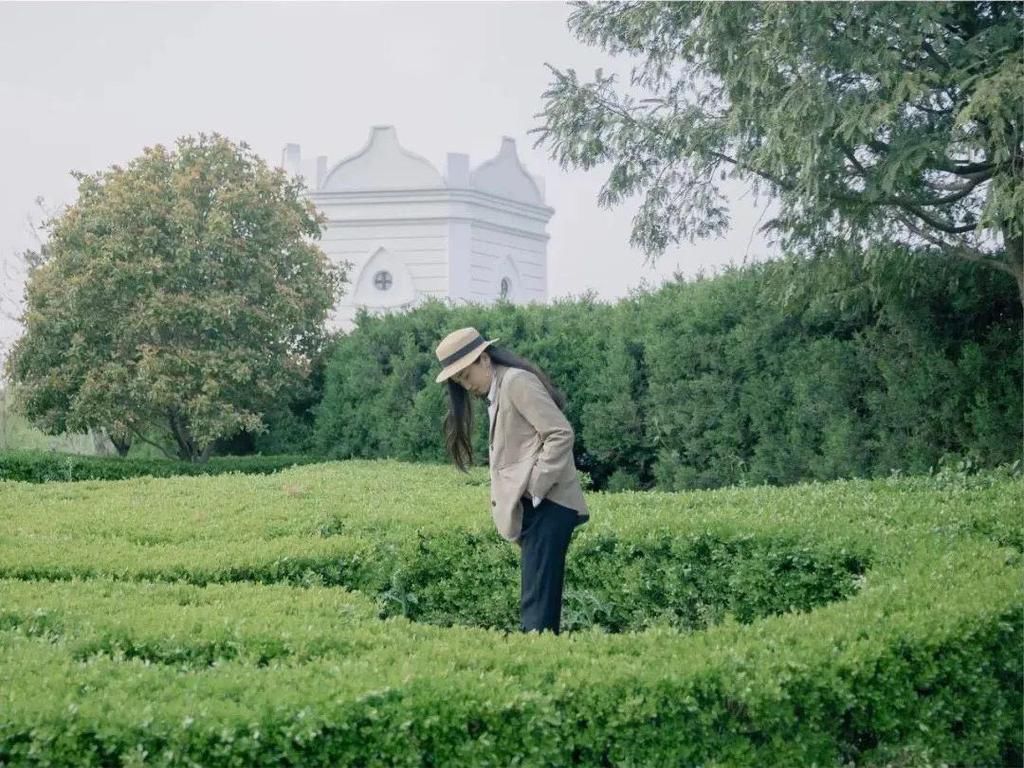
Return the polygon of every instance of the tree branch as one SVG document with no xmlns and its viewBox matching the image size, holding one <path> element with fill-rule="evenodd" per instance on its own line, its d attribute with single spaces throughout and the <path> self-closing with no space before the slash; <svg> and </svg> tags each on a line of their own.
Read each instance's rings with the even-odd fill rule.
<svg viewBox="0 0 1024 768">
<path fill-rule="evenodd" d="M 787 182 L 776 177 L 766 172 L 743 163 L 723 153 L 711 149 L 708 154 L 720 160 L 730 163 L 743 170 L 757 175 L 777 185 L 781 188 L 787 191 L 791 191 L 794 186 L 791 182 Z"/>
<path fill-rule="evenodd" d="M 876 139 L 871 139 L 866 142 L 867 146 L 879 153 L 885 154 L 889 152 L 891 148 L 891 145 Z"/>
<path fill-rule="evenodd" d="M 934 49 L 930 43 L 927 40 L 922 43 L 922 47 L 929 57 L 935 60 L 944 72 L 949 70 L 949 65 Z"/>
<path fill-rule="evenodd" d="M 960 234 L 972 231 L 976 228 L 976 225 L 954 225 L 936 218 L 909 201 L 894 197 L 890 198 L 889 202 L 916 216 L 933 228 L 949 234 Z"/>
<path fill-rule="evenodd" d="M 178 460 L 178 457 L 173 455 L 163 446 L 145 437 L 141 431 L 137 429 L 133 429 L 132 431 L 135 436 L 143 442 L 148 444 L 158 449 L 169 459 L 174 460 Z"/>
<path fill-rule="evenodd" d="M 591 97 L 600 105 L 612 113 L 617 115 L 632 126 L 653 134 L 659 138 L 667 140 L 671 138 L 653 126 L 640 123 L 630 112 L 620 105 L 609 101 L 597 94 L 592 92 Z M 786 190 L 792 189 L 792 184 L 783 181 L 765 172 L 740 162 L 726 154 L 713 150 L 709 150 L 708 154 L 713 157 L 736 166 L 742 170 L 756 174 Z"/>
<path fill-rule="evenodd" d="M 1016 278 L 1016 273 L 1010 265 L 962 242 L 953 242 L 937 237 L 916 225 L 906 214 L 898 214 L 897 219 L 912 233 L 960 258 L 987 266 L 1004 272 Z"/>
<path fill-rule="evenodd" d="M 956 163 L 943 158 L 944 162 L 935 166 L 935 169 L 954 174 L 963 177 L 972 177 L 976 175 L 984 174 L 985 178 L 989 178 L 1000 166 L 994 163 L 988 162 L 984 162 L 961 164 Z"/>
<path fill-rule="evenodd" d="M 990 178 L 994 164 L 986 162 L 956 164 L 942 157 L 939 165 L 934 169 L 958 175 L 968 181 L 964 186 L 955 188 L 951 194 L 923 200 L 911 200 L 903 197 L 895 196 L 876 201 L 880 204 L 893 205 L 916 217 L 929 226 L 941 232 L 951 235 L 957 235 L 973 231 L 976 225 L 958 225 L 938 217 L 925 210 L 921 206 L 947 205 L 964 199 L 979 185 Z M 664 140 L 672 139 L 655 126 L 641 122 L 626 108 L 609 100 L 597 92 L 589 93 L 595 104 L 616 115 L 629 125 Z M 728 163 L 745 172 L 752 173 L 768 181 L 784 191 L 793 191 L 796 184 L 742 162 L 724 152 L 708 149 L 706 156 Z M 863 203 L 862 195 L 855 194 L 844 194 L 838 191 L 825 193 L 835 202 Z M 851 147 L 842 146 L 842 151 L 862 176 L 866 178 L 869 171 L 860 163 Z M 866 146 L 879 153 L 890 153 L 892 145 L 875 138 L 866 141 Z"/>
<path fill-rule="evenodd" d="M 952 107 L 945 109 L 936 109 L 920 104 L 915 103 L 910 105 L 911 107 L 930 114 L 939 115 L 947 115 L 952 114 L 953 111 Z"/>
<path fill-rule="evenodd" d="M 841 147 L 844 154 L 847 157 L 857 170 L 860 176 L 866 177 L 867 173 L 866 169 L 864 167 L 857 159 L 854 152 L 847 146 L 844 143 Z"/>
<path fill-rule="evenodd" d="M 923 180 L 925 185 L 932 189 L 940 190 L 944 192 L 957 192 L 965 188 L 966 184 L 973 180 L 969 178 L 966 182 L 962 177 L 958 177 L 948 183 L 937 179 L 927 179 Z M 933 171 L 935 169 L 927 169 Z M 983 181 L 988 179 L 981 179 Z"/>
<path fill-rule="evenodd" d="M 946 205 L 960 200 L 966 197 L 977 187 L 988 179 L 977 178 L 970 181 L 962 186 L 955 188 L 951 194 L 945 196 L 928 199 L 911 201 L 905 198 L 895 197 L 892 200 L 899 205 L 909 204 L 907 205 L 929 206 Z"/>
</svg>

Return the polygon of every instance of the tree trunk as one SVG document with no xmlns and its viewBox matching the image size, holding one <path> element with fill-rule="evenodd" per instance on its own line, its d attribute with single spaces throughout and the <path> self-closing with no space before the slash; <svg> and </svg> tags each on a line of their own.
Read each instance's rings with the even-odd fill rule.
<svg viewBox="0 0 1024 768">
<path fill-rule="evenodd" d="M 1018 288 L 1018 292 L 1022 307 L 1024 313 L 1024 237 L 1013 237 L 1008 233 L 1008 224 L 1003 228 L 1004 242 L 1007 253 L 1007 264 L 1010 272 L 1015 278 Z"/>
<path fill-rule="evenodd" d="M 169 423 L 178 448 L 177 452 L 179 460 L 190 462 L 195 460 L 195 447 L 185 426 L 177 411 L 171 410 L 168 414 Z"/>
<path fill-rule="evenodd" d="M 213 447 L 213 441 L 201 448 L 191 433 L 185 421 L 177 411 L 171 410 L 168 415 L 173 434 L 178 446 L 178 456 L 183 461 L 202 464 L 208 460 Z"/>
<path fill-rule="evenodd" d="M 110 439 L 114 446 L 117 452 L 119 457 L 124 458 L 128 453 L 132 443 L 130 437 L 118 437 L 110 436 Z"/>
<path fill-rule="evenodd" d="M 1022 306 L 1022 311 L 1024 311 L 1024 239 L 1010 242 L 1010 265 L 1017 283 L 1019 295 Z M 1015 248 L 1016 257 L 1013 256 L 1014 250 Z"/>
</svg>

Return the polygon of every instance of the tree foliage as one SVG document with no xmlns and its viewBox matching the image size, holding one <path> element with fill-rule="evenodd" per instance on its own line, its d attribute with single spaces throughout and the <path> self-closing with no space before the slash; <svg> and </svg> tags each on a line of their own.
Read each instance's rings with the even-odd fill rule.
<svg viewBox="0 0 1024 768">
<path fill-rule="evenodd" d="M 779 217 L 773 222 L 789 252 L 827 252 L 839 242 L 854 243 L 870 254 L 872 245 L 895 241 L 980 262 L 1013 276 L 1024 299 L 1024 56 L 1021 45 L 1024 11 L 1022 3 L 656 3 L 633 2 L 577 3 L 568 24 L 579 39 L 615 55 L 628 54 L 637 60 L 627 87 L 599 70 L 592 82 L 581 81 L 574 70 L 552 69 L 554 79 L 546 93 L 539 140 L 564 167 L 612 167 L 599 199 L 607 207 L 642 194 L 631 240 L 655 259 L 670 243 L 722 233 L 730 224 L 721 182 L 730 177 L 744 179 L 779 202 Z"/>
<path fill-rule="evenodd" d="M 103 426 L 123 445 L 133 437 L 149 441 L 154 434 L 169 434 L 181 459 L 205 460 L 215 439 L 261 428 L 261 415 L 305 375 L 309 360 L 323 341 L 323 322 L 345 278 L 315 244 L 322 221 L 302 194 L 301 183 L 268 166 L 247 147 L 215 134 L 178 139 L 175 149 L 153 146 L 128 164 L 92 174 L 74 173 L 79 184 L 77 201 L 49 222 L 45 258 L 32 270 L 26 288 L 25 332 L 7 360 L 8 373 L 19 385 L 19 399 L 27 415 L 47 433 Z"/>
</svg>

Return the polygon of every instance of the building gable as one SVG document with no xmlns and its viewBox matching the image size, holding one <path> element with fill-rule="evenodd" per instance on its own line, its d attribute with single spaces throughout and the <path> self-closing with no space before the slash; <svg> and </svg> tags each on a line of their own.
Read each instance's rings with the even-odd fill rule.
<svg viewBox="0 0 1024 768">
<path fill-rule="evenodd" d="M 357 153 L 339 162 L 328 172 L 319 189 L 324 192 L 335 192 L 361 190 L 417 189 L 445 188 L 444 179 L 429 161 L 403 148 L 398 142 L 396 130 L 391 126 L 375 126 L 371 131 L 367 145 Z"/>
</svg>

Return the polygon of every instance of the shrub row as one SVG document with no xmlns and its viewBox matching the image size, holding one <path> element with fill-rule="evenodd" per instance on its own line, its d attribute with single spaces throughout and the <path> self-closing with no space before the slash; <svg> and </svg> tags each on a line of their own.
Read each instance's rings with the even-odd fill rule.
<svg viewBox="0 0 1024 768">
<path fill-rule="evenodd" d="M 103 483 L 10 487 L 3 497 L 18 514 L 0 524 L 0 577 L 57 581 L 102 576 L 133 580 L 185 581 L 194 584 L 241 581 L 341 586 L 375 597 L 382 616 L 399 615 L 431 623 L 515 629 L 518 619 L 516 551 L 497 537 L 488 520 L 473 511 L 486 508 L 485 488 L 445 467 L 408 468 L 393 462 L 353 462 L 304 468 L 271 478 L 250 477 L 143 480 L 111 486 Z M 620 523 L 590 523 L 580 535 L 570 569 L 564 624 L 568 630 L 596 626 L 615 633 L 665 623 L 682 628 L 700 628 L 728 616 L 744 621 L 793 609 L 805 610 L 851 594 L 871 558 L 864 538 L 851 531 L 823 540 L 810 536 L 799 521 L 746 524 L 751 499 L 741 500 L 739 517 L 701 514 L 697 520 L 675 520 L 694 512 L 674 496 L 646 497 L 596 498 L 599 519 L 610 502 Z M 383 498 L 384 504 L 368 507 L 361 499 L 383 496 L 388 481 L 402 481 L 406 494 Z M 832 493 L 835 501 L 857 492 Z"/>
<path fill-rule="evenodd" d="M 566 619 L 577 631 L 558 637 L 508 634 L 517 588 L 515 550 L 491 531 L 483 470 L 463 477 L 450 468 L 381 462 L 347 462 L 295 468 L 274 476 L 241 475 L 39 485 L 0 482 L 0 580 L 0 678 L 11 682 L 0 689 L 0 765 L 656 765 L 1019 764 L 1020 758 L 1022 604 L 1019 517 L 1024 485 L 1016 473 L 945 472 L 934 477 L 679 493 L 592 494 L 592 518 L 573 543 Z M 361 596 L 324 585 L 355 585 Z"/>
<path fill-rule="evenodd" d="M 435 301 L 408 313 L 382 317 L 360 316 L 358 330 L 338 339 L 325 367 L 323 396 L 315 424 L 315 449 L 332 458 L 389 457 L 418 461 L 444 461 L 440 427 L 446 407 L 444 389 L 436 384 L 435 344 L 451 329 L 471 325 L 541 365 L 568 396 L 567 416 L 576 429 L 576 461 L 600 489 L 682 489 L 888 475 L 892 470 L 924 474 L 950 456 L 968 456 L 976 465 L 991 466 L 1021 458 L 1024 423 L 1020 393 L 1024 375 L 1020 306 L 1014 285 L 995 272 L 957 261 L 894 255 L 877 269 L 898 267 L 917 275 L 912 288 L 869 293 L 860 255 L 839 253 L 826 265 L 802 264 L 801 271 L 823 274 L 794 280 L 790 264 L 764 264 L 691 283 L 677 283 L 609 305 L 586 297 L 540 306 L 448 307 Z M 486 462 L 486 420 L 478 403 L 474 446 L 478 462 Z M 817 287 L 789 295 L 794 284 Z"/>
<path fill-rule="evenodd" d="M 481 469 L 466 478 L 441 465 L 411 468 L 394 462 L 349 462 L 297 468 L 279 475 L 134 480 L 130 482 L 2 486 L 4 507 L 15 513 L 0 520 L 0 577 L 64 580 L 100 576 L 134 580 L 186 581 L 195 584 L 238 581 L 343 586 L 375 597 L 382 615 L 400 615 L 432 623 L 514 628 L 517 620 L 517 555 L 491 530 Z M 1013 476 L 948 474 L 927 480 L 857 482 L 770 490 L 763 488 L 696 494 L 626 493 L 591 497 L 594 519 L 577 534 L 565 601 L 565 627 L 627 631 L 662 623 L 682 628 L 700 628 L 728 616 L 746 621 L 792 609 L 806 610 L 852 594 L 869 565 L 890 556 L 877 542 L 889 539 L 893 519 L 907 535 L 977 536 L 1001 546 L 1022 547 Z"/>
<path fill-rule="evenodd" d="M 315 463 L 317 459 L 311 456 L 294 455 L 228 457 L 214 457 L 204 464 L 156 459 L 132 459 L 22 451 L 0 452 L 0 481 L 39 483 L 91 480 L 119 480 L 137 477 L 168 477 L 180 475 L 215 475 L 229 473 L 270 474 L 295 465 Z"/>
<path fill-rule="evenodd" d="M 630 636 L 585 632 L 565 637 L 502 635 L 471 629 L 448 630 L 396 620 L 375 622 L 366 604 L 333 590 L 272 587 L 194 588 L 101 582 L 43 589 L 0 583 L 7 605 L 0 619 L 0 672 L 8 682 L 0 692 L 0 762 L 9 765 L 480 765 L 887 765 L 960 764 L 985 767 L 1020 764 L 1021 617 L 1019 599 L 1020 568 L 1006 568 L 1006 554 L 975 541 L 935 559 L 933 550 L 900 569 L 881 569 L 867 587 L 847 602 L 742 626 L 732 621 L 696 634 L 661 628 Z"/>
</svg>

